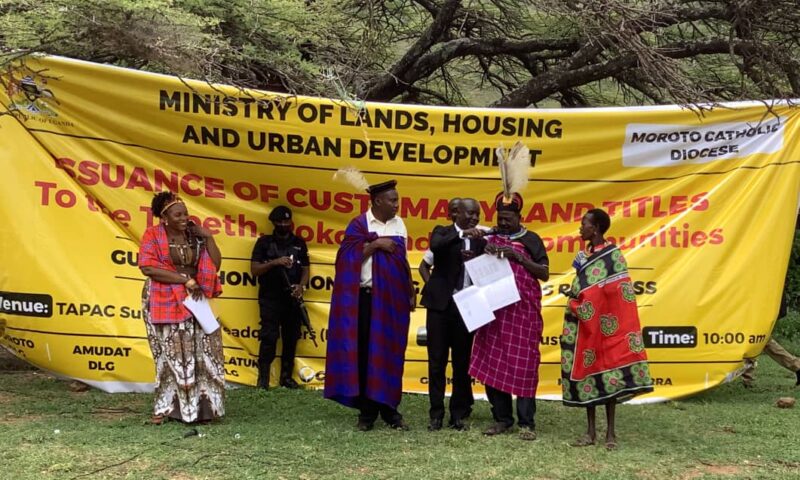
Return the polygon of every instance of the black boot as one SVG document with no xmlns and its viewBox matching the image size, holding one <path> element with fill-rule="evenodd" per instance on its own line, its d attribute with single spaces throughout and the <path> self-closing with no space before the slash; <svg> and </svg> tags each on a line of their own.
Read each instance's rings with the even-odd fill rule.
<svg viewBox="0 0 800 480">
<path fill-rule="evenodd" d="M 796 373 L 796 378 L 797 378 L 795 386 L 800 386 L 800 370 L 797 370 Z"/>
<path fill-rule="evenodd" d="M 290 389 L 297 389 L 301 387 L 292 377 L 294 367 L 294 363 L 293 359 L 288 360 L 282 359 L 281 365 L 281 369 L 280 386 Z"/>
<path fill-rule="evenodd" d="M 259 373 L 257 383 L 257 388 L 268 390 L 269 388 L 269 367 L 264 368 L 259 368 Z"/>
</svg>

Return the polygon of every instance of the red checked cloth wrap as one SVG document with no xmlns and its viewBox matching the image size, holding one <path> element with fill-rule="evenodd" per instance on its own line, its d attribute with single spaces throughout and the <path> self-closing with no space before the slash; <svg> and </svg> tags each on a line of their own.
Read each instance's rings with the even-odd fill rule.
<svg viewBox="0 0 800 480">
<path fill-rule="evenodd" d="M 154 324 L 173 324 L 180 323 L 192 317 L 191 312 L 182 304 L 188 294 L 184 285 L 163 283 L 150 279 L 150 321 Z M 177 271 L 170 257 L 168 240 L 165 227 L 160 224 L 148 228 L 143 235 L 139 253 L 138 263 L 140 267 L 152 267 L 174 272 Z M 222 294 L 222 290 L 215 266 L 205 248 L 200 248 L 200 256 L 197 265 L 197 274 L 195 279 L 208 299 Z"/>
</svg>

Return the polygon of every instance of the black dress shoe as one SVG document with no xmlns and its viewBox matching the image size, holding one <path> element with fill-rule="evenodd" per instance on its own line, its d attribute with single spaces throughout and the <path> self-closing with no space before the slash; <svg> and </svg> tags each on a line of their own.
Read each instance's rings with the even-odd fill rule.
<svg viewBox="0 0 800 480">
<path fill-rule="evenodd" d="M 454 419 L 456 420 L 451 420 L 449 423 L 449 427 L 452 429 L 459 431 L 464 431 L 468 430 L 468 425 L 464 423 L 463 419 Z"/>
<path fill-rule="evenodd" d="M 363 420 L 359 420 L 356 427 L 358 431 L 365 432 L 372 430 L 374 426 L 374 422 L 365 421 Z"/>
<path fill-rule="evenodd" d="M 500 422 L 496 422 L 489 427 L 485 430 L 484 430 L 483 434 L 487 436 L 492 436 L 501 434 L 509 432 L 510 426 Z"/>
<path fill-rule="evenodd" d="M 285 377 L 280 380 L 280 385 L 285 388 L 290 389 L 298 389 L 301 387 L 300 386 L 293 378 L 289 377 Z"/>
<path fill-rule="evenodd" d="M 438 431 L 442 429 L 443 424 L 442 419 L 431 419 L 428 428 L 429 431 Z"/>
<path fill-rule="evenodd" d="M 389 424 L 389 427 L 396 430 L 402 431 L 406 431 L 411 430 L 409 426 L 403 419 L 399 419 Z"/>
</svg>

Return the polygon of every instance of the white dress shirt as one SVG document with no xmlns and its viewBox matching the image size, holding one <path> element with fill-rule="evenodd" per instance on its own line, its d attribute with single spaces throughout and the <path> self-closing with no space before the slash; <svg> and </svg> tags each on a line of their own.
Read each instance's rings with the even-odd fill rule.
<svg viewBox="0 0 800 480">
<path fill-rule="evenodd" d="M 458 225 L 454 223 L 454 226 L 458 234 L 459 238 L 461 238 L 463 243 L 462 250 L 470 250 L 470 238 L 463 236 L 463 231 Z M 473 284 L 465 268 L 464 273 L 464 282 L 461 288 L 457 288 L 456 291 L 467 287 Z"/>
<path fill-rule="evenodd" d="M 429 266 L 433 266 L 434 262 L 434 256 L 433 252 L 428 248 L 423 255 L 423 261 L 429 265 Z M 463 230 L 458 227 L 455 223 L 452 224 L 455 226 L 459 236 L 459 238 L 464 238 L 461 233 Z M 475 227 L 481 230 L 488 231 L 491 229 L 488 227 L 480 225 Z M 470 244 L 469 239 L 465 239 L 465 249 L 469 249 Z"/>
<path fill-rule="evenodd" d="M 396 215 L 384 223 L 377 219 L 370 209 L 366 212 L 366 216 L 369 232 L 375 232 L 379 236 L 400 236 L 404 238 L 404 244 L 403 248 L 405 248 L 405 239 L 407 239 L 407 230 L 402 219 Z M 372 256 L 363 260 L 361 270 L 361 278 L 360 287 L 372 287 L 372 265 L 373 263 Z"/>
</svg>

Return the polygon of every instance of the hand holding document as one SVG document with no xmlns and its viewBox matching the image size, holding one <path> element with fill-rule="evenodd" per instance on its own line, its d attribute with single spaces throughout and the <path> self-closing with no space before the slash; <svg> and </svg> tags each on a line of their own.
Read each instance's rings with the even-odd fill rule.
<svg viewBox="0 0 800 480">
<path fill-rule="evenodd" d="M 195 300 L 189 295 L 183 302 L 186 308 L 190 310 L 197 320 L 204 332 L 209 335 L 215 332 L 220 326 L 216 319 L 215 315 L 211 309 L 210 304 L 207 298 L 203 297 L 199 300 Z"/>
<path fill-rule="evenodd" d="M 508 259 L 485 254 L 464 263 L 465 268 L 474 285 L 460 291 L 453 296 L 455 302 L 469 331 L 473 331 L 495 319 L 494 311 L 519 301 L 520 297 L 512 269 Z"/>
</svg>

